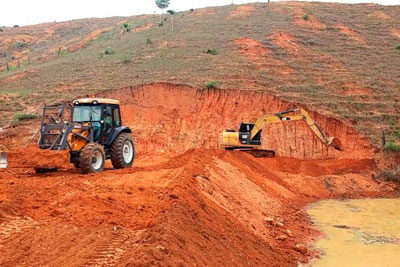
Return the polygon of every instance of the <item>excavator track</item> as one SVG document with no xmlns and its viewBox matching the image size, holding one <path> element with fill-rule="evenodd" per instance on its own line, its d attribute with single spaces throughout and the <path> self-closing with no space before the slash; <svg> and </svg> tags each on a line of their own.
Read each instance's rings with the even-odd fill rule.
<svg viewBox="0 0 400 267">
<path fill-rule="evenodd" d="M 251 154 L 253 157 L 260 158 L 270 158 L 275 157 L 275 151 L 271 150 L 258 149 L 254 148 L 225 148 L 226 150 L 235 151 L 239 151 Z"/>
<path fill-rule="evenodd" d="M 275 151 L 271 150 L 253 149 L 242 149 L 239 151 L 245 152 L 250 154 L 254 157 L 259 158 L 270 158 L 275 157 Z"/>
</svg>

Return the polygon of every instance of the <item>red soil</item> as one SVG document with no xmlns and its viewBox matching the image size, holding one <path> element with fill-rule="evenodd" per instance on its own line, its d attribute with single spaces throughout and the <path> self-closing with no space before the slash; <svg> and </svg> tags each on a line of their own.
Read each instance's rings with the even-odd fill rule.
<svg viewBox="0 0 400 267">
<path fill-rule="evenodd" d="M 110 91 L 102 94 L 122 101 L 122 111 L 125 118 L 125 123 L 134 130 L 139 153 L 156 152 L 165 152 L 182 153 L 188 149 L 201 147 L 214 148 L 218 147 L 219 136 L 222 131 L 228 128 L 236 129 L 241 121 L 252 122 L 262 115 L 302 106 L 297 103 L 285 102 L 276 97 L 260 92 L 241 90 L 224 90 L 212 89 L 196 90 L 188 86 L 159 83 Z M 326 148 L 306 125 L 301 121 L 269 125 L 264 128 L 262 140 L 266 148 L 274 150 L 279 156 L 303 158 L 369 158 L 373 156 L 373 148 L 364 136 L 358 133 L 350 126 L 336 119 L 328 117 L 308 109 L 311 116 L 315 119 L 328 135 L 341 139 L 344 151 L 340 152 L 332 148 Z"/>
<path fill-rule="evenodd" d="M 379 11 L 375 11 L 367 15 L 370 17 L 378 18 L 387 20 L 390 19 L 391 19 L 391 17 L 383 12 Z"/>
<path fill-rule="evenodd" d="M 147 23 L 147 24 L 140 26 L 134 29 L 134 32 L 140 32 L 151 28 L 156 26 L 156 24 L 154 23 Z"/>
<path fill-rule="evenodd" d="M 293 70 L 288 66 L 274 56 L 271 50 L 263 46 L 263 44 L 251 38 L 244 37 L 233 41 L 239 47 L 239 53 L 262 69 L 269 72 L 272 75 L 276 77 L 280 77 L 284 78 L 293 76 Z"/>
<path fill-rule="evenodd" d="M 233 18 L 239 16 L 245 16 L 250 14 L 255 11 L 255 8 L 253 6 L 247 5 L 242 5 L 238 7 L 233 11 L 229 13 L 229 17 L 227 18 Z"/>
<path fill-rule="evenodd" d="M 261 92 L 233 90 L 198 90 L 185 86 L 159 83 L 110 91 L 101 95 L 121 99 L 124 123 L 131 127 L 138 152 L 133 169 L 113 170 L 108 162 L 105 171 L 99 174 L 82 175 L 71 166 L 58 172 L 38 175 L 28 168 L 13 168 L 24 161 L 35 160 L 40 156 L 34 148 L 17 151 L 10 154 L 10 163 L 13 167 L 0 172 L 0 266 L 49 266 L 83 266 L 87 265 L 110 266 L 294 266 L 318 254 L 310 249 L 299 249 L 315 239 L 319 233 L 309 225 L 303 206 L 320 199 L 339 197 L 352 197 L 395 196 L 397 187 L 389 183 L 375 183 L 370 176 L 376 165 L 372 148 L 368 142 L 351 127 L 337 120 L 310 110 L 311 114 L 328 134 L 339 137 L 346 150 L 339 152 L 324 148 L 305 125 L 298 122 L 265 127 L 263 139 L 266 148 L 273 149 L 283 157 L 269 158 L 255 158 L 243 152 L 228 152 L 218 148 L 219 132 L 228 127 L 235 127 L 243 119 L 251 121 L 265 113 L 274 112 L 297 106 Z M 61 162 L 62 153 L 56 157 Z M 50 159 L 39 158 L 45 163 Z"/>
<path fill-rule="evenodd" d="M 340 94 L 355 95 L 368 94 L 370 91 L 362 85 L 359 81 L 341 62 L 329 55 L 316 52 L 309 49 L 300 44 L 296 38 L 290 34 L 285 32 L 277 32 L 267 37 L 267 38 L 272 44 L 286 52 L 291 60 L 294 60 L 297 64 L 306 66 L 311 65 L 316 62 L 320 62 L 320 68 L 316 69 L 313 69 L 312 78 L 319 84 L 323 86 L 330 87 L 331 85 L 331 78 L 326 75 L 328 73 L 346 77 L 346 82 L 343 82 L 343 91 L 337 88 L 337 86 L 331 88 L 333 91 Z M 292 77 L 296 77 L 296 73 L 293 73 Z"/>
<path fill-rule="evenodd" d="M 395 37 L 400 38 L 400 30 L 396 29 L 392 29 L 391 32 L 391 34 Z"/>
<path fill-rule="evenodd" d="M 354 30 L 343 25 L 337 25 L 336 27 L 339 31 L 339 33 L 345 35 L 351 39 L 361 44 L 366 44 L 365 41 L 361 35 L 361 34 Z"/>
</svg>

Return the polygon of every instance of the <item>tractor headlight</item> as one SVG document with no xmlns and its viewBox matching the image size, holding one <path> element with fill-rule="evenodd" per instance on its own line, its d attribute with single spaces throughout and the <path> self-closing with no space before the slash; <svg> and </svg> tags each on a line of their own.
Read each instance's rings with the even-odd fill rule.
<svg viewBox="0 0 400 267">
<path fill-rule="evenodd" d="M 73 105 L 74 104 L 75 105 L 79 105 L 79 101 L 74 101 Z"/>
<path fill-rule="evenodd" d="M 93 99 L 92 104 L 97 105 L 98 103 L 98 101 L 97 100 L 94 100 Z"/>
</svg>

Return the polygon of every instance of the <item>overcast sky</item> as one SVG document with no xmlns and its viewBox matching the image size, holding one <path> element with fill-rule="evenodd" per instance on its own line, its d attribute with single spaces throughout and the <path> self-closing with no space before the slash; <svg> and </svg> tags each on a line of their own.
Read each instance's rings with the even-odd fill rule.
<svg viewBox="0 0 400 267">
<path fill-rule="evenodd" d="M 155 11 L 159 12 L 154 0 L 61 0 L 7 0 L 1 2 L 0 15 L 0 26 L 27 25 L 56 21 L 62 21 L 81 18 L 119 16 L 127 16 L 152 13 Z M 197 8 L 209 6 L 224 5 L 231 4 L 232 0 L 170 0 L 170 4 L 169 8 L 178 11 L 187 10 L 191 8 Z M 341 0 L 337 2 L 348 3 L 375 3 L 387 5 L 392 5 L 399 4 L 399 0 Z M 264 0 L 254 1 L 238 0 L 234 0 L 234 4 L 240 4 L 254 2 L 267 2 Z M 321 0 L 321 2 L 333 2 L 331 1 Z"/>
</svg>

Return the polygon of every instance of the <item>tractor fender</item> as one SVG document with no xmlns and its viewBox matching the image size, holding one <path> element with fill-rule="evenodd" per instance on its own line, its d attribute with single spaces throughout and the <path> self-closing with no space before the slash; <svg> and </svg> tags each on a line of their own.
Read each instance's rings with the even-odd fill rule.
<svg viewBox="0 0 400 267">
<path fill-rule="evenodd" d="M 106 143 L 109 147 L 119 135 L 121 133 L 132 133 L 131 129 L 129 127 L 125 126 L 121 126 L 121 127 L 114 128 L 112 133 L 108 138 L 106 142 Z"/>
</svg>

